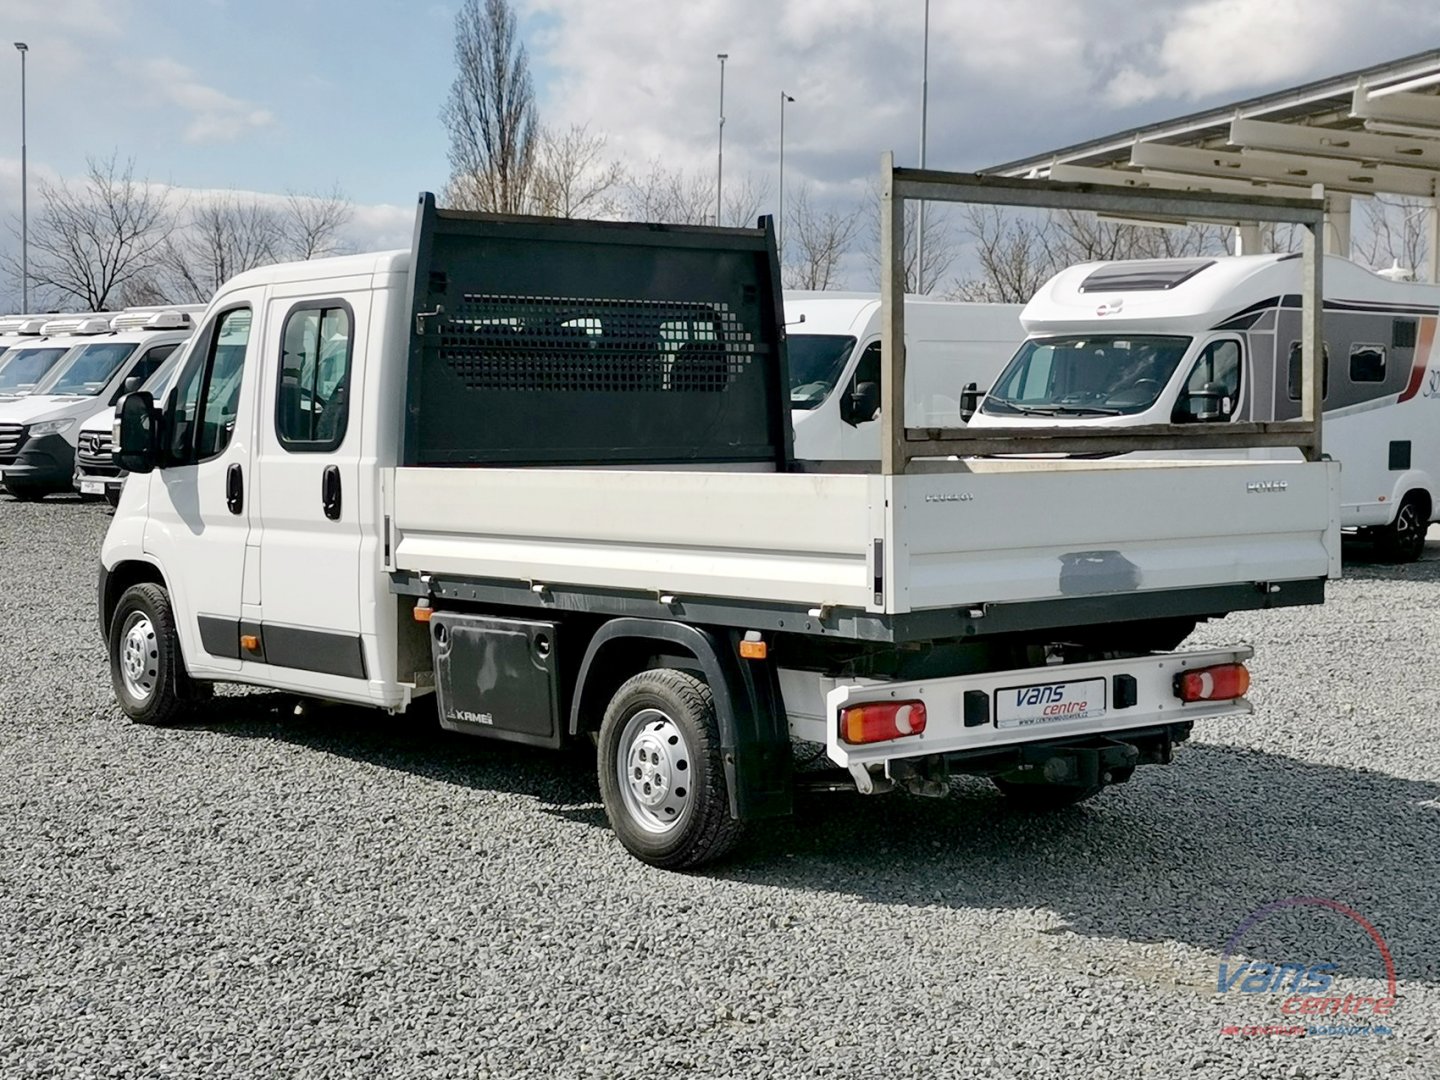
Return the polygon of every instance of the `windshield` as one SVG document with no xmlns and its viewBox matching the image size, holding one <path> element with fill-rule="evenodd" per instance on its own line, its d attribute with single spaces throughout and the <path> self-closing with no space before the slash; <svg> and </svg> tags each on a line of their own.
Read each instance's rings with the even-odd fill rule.
<svg viewBox="0 0 1440 1080">
<path fill-rule="evenodd" d="M 855 342 L 854 337 L 839 335 L 793 334 L 787 338 L 787 354 L 791 385 L 791 408 L 806 410 L 814 409 L 823 403 L 841 376 Z"/>
<path fill-rule="evenodd" d="M 75 348 L 70 359 L 50 375 L 37 389 L 37 393 L 58 396 L 93 396 L 101 392 L 122 364 L 136 349 L 135 343 L 115 343 L 111 342 L 79 346 Z"/>
<path fill-rule="evenodd" d="M 52 347 L 13 348 L 0 357 L 0 393 L 25 393 L 31 391 L 67 351 L 67 347 Z"/>
<path fill-rule="evenodd" d="M 1116 335 L 1060 337 L 1026 340 L 986 397 L 980 411 L 990 415 L 1121 415 L 1139 413 L 1151 407 L 1174 374 L 1191 341 L 1188 337 Z"/>
</svg>

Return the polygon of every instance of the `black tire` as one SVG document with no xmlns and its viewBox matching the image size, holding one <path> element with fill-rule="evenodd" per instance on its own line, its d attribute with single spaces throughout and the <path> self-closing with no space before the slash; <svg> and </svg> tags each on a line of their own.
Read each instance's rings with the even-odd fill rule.
<svg viewBox="0 0 1440 1080">
<path fill-rule="evenodd" d="M 42 500 L 50 493 L 46 488 L 24 484 L 5 481 L 5 490 L 18 501 L 25 502 L 37 502 Z"/>
<path fill-rule="evenodd" d="M 173 725 L 185 720 L 196 702 L 209 696 L 210 686 L 195 682 L 186 671 L 166 591 L 158 585 L 148 583 L 131 586 L 122 594 L 109 625 L 108 650 L 113 687 L 120 709 L 134 722 L 157 726 Z"/>
<path fill-rule="evenodd" d="M 104 499 L 112 508 L 117 507 L 121 497 L 122 489 L 118 487 L 107 487 L 104 495 Z"/>
<path fill-rule="evenodd" d="M 686 869 L 717 860 L 732 849 L 741 836 L 742 823 L 730 817 L 719 730 L 712 695 L 704 681 L 682 671 L 664 669 L 640 673 L 623 684 L 610 701 L 601 724 L 597 761 L 600 789 L 607 816 L 622 845 L 641 861 L 665 869 Z M 631 770 L 644 770 L 631 784 Z"/>
<path fill-rule="evenodd" d="M 1017 808 L 1034 812 L 1047 812 L 1062 809 L 1090 799 L 1103 790 L 1103 785 L 1073 785 L 1038 782 L 1019 782 L 995 776 L 990 778 L 998 790 Z"/>
<path fill-rule="evenodd" d="M 1388 525 L 1377 528 L 1374 534 L 1378 551 L 1384 559 L 1394 562 L 1410 562 L 1418 560 L 1423 553 L 1429 524 L 1427 508 L 1423 497 L 1411 492 L 1403 499 L 1394 519 Z"/>
</svg>

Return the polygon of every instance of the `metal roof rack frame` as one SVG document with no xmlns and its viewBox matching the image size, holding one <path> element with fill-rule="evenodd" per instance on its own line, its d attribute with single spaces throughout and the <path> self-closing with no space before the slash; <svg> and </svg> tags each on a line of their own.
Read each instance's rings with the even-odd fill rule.
<svg viewBox="0 0 1440 1080">
<path fill-rule="evenodd" d="M 1321 416 L 1319 411 L 1321 310 L 1325 210 L 1323 186 L 1313 185 L 1310 198 L 1191 192 L 897 168 L 889 150 L 881 158 L 881 207 L 882 401 L 882 475 L 924 471 L 968 471 L 964 457 L 1262 447 L 1295 447 L 1310 461 L 1322 455 Z M 1089 211 L 1138 218 L 1169 218 L 1237 225 L 1288 223 L 1303 226 L 1301 415 L 1297 420 L 1199 425 L 1160 424 L 1126 428 L 1079 428 L 1038 431 L 1034 428 L 909 428 L 905 419 L 904 289 L 905 275 L 905 203 L 911 200 Z"/>
</svg>

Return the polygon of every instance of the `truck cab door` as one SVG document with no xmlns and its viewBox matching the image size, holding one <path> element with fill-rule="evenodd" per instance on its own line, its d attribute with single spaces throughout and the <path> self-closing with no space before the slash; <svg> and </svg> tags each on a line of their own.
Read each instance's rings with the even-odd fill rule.
<svg viewBox="0 0 1440 1080">
<path fill-rule="evenodd" d="M 247 581 L 247 550 L 252 514 L 252 438 L 257 370 L 255 332 L 264 289 L 238 294 L 203 327 L 166 400 L 162 467 L 150 477 L 144 549 L 158 564 L 168 582 L 184 657 L 192 674 L 203 675 L 237 671 L 240 665 L 240 622 Z"/>
<path fill-rule="evenodd" d="M 360 568 L 363 512 L 370 509 L 372 496 L 360 491 L 361 414 L 360 369 L 369 330 L 371 292 L 358 289 L 320 297 L 272 297 L 264 346 L 268 362 L 257 423 L 258 545 L 263 554 L 260 571 L 263 661 L 275 676 L 278 667 L 344 679 L 365 679 L 368 673 L 361 638 Z"/>
</svg>

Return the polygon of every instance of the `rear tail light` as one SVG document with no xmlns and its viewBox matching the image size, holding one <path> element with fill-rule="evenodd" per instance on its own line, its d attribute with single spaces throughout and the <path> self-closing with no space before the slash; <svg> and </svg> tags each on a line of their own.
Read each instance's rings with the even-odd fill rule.
<svg viewBox="0 0 1440 1080">
<path fill-rule="evenodd" d="M 890 740 L 922 733 L 926 726 L 926 710 L 922 701 L 903 701 L 901 702 L 869 703 L 845 707 L 840 714 L 840 736 L 846 743 L 861 744 Z"/>
<path fill-rule="evenodd" d="M 1244 695 L 1250 687 L 1250 675 L 1244 664 L 1234 663 L 1214 666 L 1184 673 L 1176 677 L 1174 693 L 1184 701 L 1189 702 L 1236 699 Z"/>
</svg>

